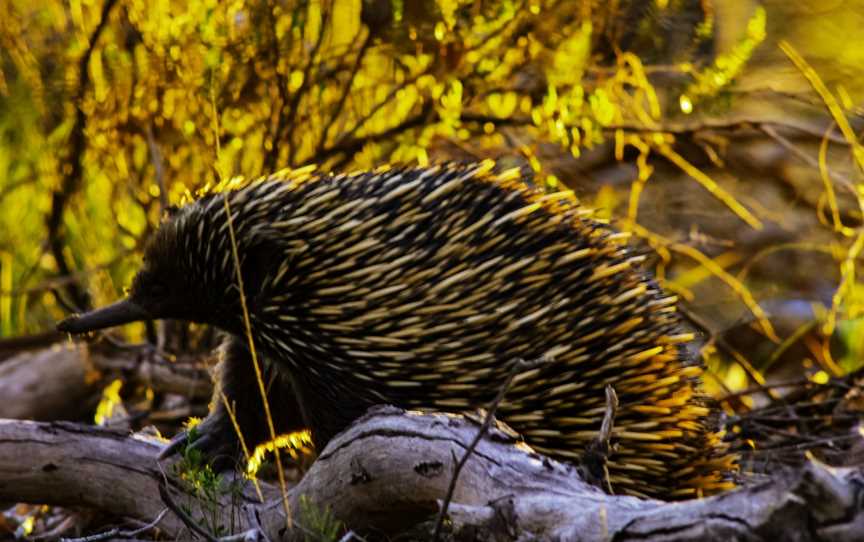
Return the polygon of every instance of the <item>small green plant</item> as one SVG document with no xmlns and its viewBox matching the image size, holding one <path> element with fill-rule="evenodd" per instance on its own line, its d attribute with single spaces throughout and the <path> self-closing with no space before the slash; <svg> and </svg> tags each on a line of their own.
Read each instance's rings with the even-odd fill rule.
<svg viewBox="0 0 864 542">
<path fill-rule="evenodd" d="M 344 530 L 344 524 L 334 516 L 329 507 L 320 508 L 303 494 L 300 498 L 299 504 L 300 506 L 299 523 L 305 533 L 305 540 L 308 542 L 335 542 L 339 540 L 341 534 Z"/>
<path fill-rule="evenodd" d="M 187 429 L 189 437 L 180 454 L 180 459 L 173 467 L 173 473 L 176 478 L 183 481 L 190 496 L 187 502 L 180 505 L 191 518 L 198 520 L 203 527 L 216 537 L 234 533 L 235 521 L 233 512 L 228 526 L 222 524 L 224 496 L 230 495 L 232 504 L 237 502 L 241 490 L 238 481 L 226 483 L 222 475 L 214 472 L 201 451 L 192 446 L 200 435 L 193 425 Z M 237 509 L 232 505 L 232 510 Z"/>
</svg>

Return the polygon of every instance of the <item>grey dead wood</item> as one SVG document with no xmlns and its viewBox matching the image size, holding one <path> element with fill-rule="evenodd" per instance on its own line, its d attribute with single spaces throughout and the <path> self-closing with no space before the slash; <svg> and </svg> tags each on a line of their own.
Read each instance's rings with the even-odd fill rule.
<svg viewBox="0 0 864 542">
<path fill-rule="evenodd" d="M 859 469 L 832 469 L 813 463 L 800 470 L 777 474 L 772 480 L 712 498 L 675 503 L 607 495 L 582 481 L 573 467 L 557 463 L 513 444 L 511 434 L 495 427 L 478 445 L 461 473 L 449 511 L 449 531 L 459 539 L 500 540 L 668 541 L 735 540 L 851 541 L 864 539 L 864 472 Z M 292 526 L 286 530 L 277 488 L 263 483 L 265 503 L 260 504 L 249 486 L 233 504 L 227 497 L 220 507 L 220 521 L 233 524 L 235 532 L 258 530 L 270 540 L 302 540 L 311 521 L 303 512 L 328 510 L 357 533 L 389 535 L 424 524 L 429 528 L 448 484 L 454 465 L 476 434 L 478 421 L 459 416 L 413 413 L 390 407 L 377 407 L 329 443 L 299 484 L 289 491 Z M 47 423 L 0 420 L 0 500 L 86 506 L 144 521 L 152 520 L 165 508 L 157 489 L 163 474 L 155 460 L 162 443 L 101 429 L 66 423 Z M 168 513 L 159 526 L 167 536 L 189 536 L 176 515 Z M 196 516 L 195 504 L 173 481 L 168 483 L 173 499 L 190 506 Z"/>
<path fill-rule="evenodd" d="M 177 394 L 192 398 L 209 398 L 212 392 L 212 382 L 205 370 L 193 367 L 191 362 L 172 363 L 141 347 L 101 350 L 82 343 L 59 343 L 48 349 L 20 353 L 0 362 L 0 419 L 58 420 L 79 419 L 90 413 L 98 400 L 101 390 L 107 382 L 121 374 L 127 382 L 145 385 L 159 392 Z"/>
<path fill-rule="evenodd" d="M 0 418 L 44 420 L 69 419 L 79 417 L 92 410 L 94 398 L 98 392 L 92 381 L 88 381 L 87 374 L 89 361 L 81 348 L 60 344 L 48 349 L 21 353 L 3 361 L 0 365 Z"/>
</svg>

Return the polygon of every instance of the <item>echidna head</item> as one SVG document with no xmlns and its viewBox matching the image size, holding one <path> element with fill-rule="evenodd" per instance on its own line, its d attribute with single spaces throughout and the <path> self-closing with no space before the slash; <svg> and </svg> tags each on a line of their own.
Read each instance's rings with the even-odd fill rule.
<svg viewBox="0 0 864 542">
<path fill-rule="evenodd" d="M 228 286 L 220 283 L 227 277 L 231 279 L 234 269 L 211 271 L 217 263 L 204 258 L 201 239 L 186 239 L 190 236 L 197 236 L 199 215 L 195 206 L 178 211 L 168 219 L 151 238 L 145 249 L 142 266 L 134 278 L 126 298 L 108 306 L 83 314 L 69 317 L 57 324 L 58 330 L 71 333 L 82 333 L 133 322 L 157 319 L 178 319 L 222 326 L 221 316 L 230 313 L 238 314 L 235 295 L 225 295 Z"/>
</svg>

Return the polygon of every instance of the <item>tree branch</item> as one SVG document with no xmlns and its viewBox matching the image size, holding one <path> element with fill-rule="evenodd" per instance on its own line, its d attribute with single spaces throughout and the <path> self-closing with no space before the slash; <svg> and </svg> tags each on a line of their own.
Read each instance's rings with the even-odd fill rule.
<svg viewBox="0 0 864 542">
<path fill-rule="evenodd" d="M 88 47 L 79 62 L 79 84 L 75 99 L 76 114 L 70 137 L 71 141 L 67 162 L 69 166 L 61 182 L 60 188 L 52 193 L 51 210 L 46 222 L 48 231 L 47 239 L 49 248 L 57 266 L 59 275 L 63 277 L 71 275 L 71 268 L 63 252 L 65 245 L 65 236 L 61 229 L 65 208 L 70 198 L 79 188 L 83 171 L 82 158 L 87 145 L 84 132 L 86 123 L 86 115 L 82 107 L 84 96 L 89 84 L 89 63 L 98 40 L 106 26 L 110 13 L 117 0 L 106 0 L 103 6 L 99 22 L 91 34 Z M 73 303 L 82 311 L 90 306 L 89 296 L 79 285 L 76 280 L 66 285 L 66 289 Z"/>
<path fill-rule="evenodd" d="M 322 13 L 319 34 L 310 54 L 309 60 L 304 68 L 303 79 L 300 86 L 292 97 L 287 118 L 284 124 L 278 128 L 277 134 L 277 138 L 281 136 L 281 131 L 290 130 L 294 127 L 294 122 L 296 118 L 300 102 L 306 91 L 309 86 L 311 70 L 315 64 L 315 60 L 318 52 L 324 40 L 324 36 L 327 31 L 327 25 L 329 18 L 330 10 L 322 9 Z M 295 142 L 293 137 L 289 137 L 290 144 L 287 165 L 293 166 L 299 144 Z"/>
<path fill-rule="evenodd" d="M 366 144 L 387 140 L 408 130 L 433 122 L 434 105 L 427 102 L 418 114 L 407 118 L 398 124 L 380 132 L 364 136 L 341 140 L 331 147 L 327 148 L 303 164 L 317 163 L 339 154 L 349 156 L 359 151 Z"/>
<path fill-rule="evenodd" d="M 330 131 L 335 122 L 343 110 L 346 100 L 354 83 L 355 78 L 358 72 L 367 51 L 373 40 L 373 32 L 369 30 L 362 44 L 347 80 L 342 87 L 342 92 L 338 101 L 324 127 L 315 152 L 316 156 L 321 153 L 329 137 Z"/>
</svg>

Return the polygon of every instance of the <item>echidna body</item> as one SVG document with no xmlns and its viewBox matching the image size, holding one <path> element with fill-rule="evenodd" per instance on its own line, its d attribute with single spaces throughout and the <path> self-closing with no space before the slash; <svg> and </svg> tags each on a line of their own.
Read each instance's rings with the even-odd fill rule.
<svg viewBox="0 0 864 542">
<path fill-rule="evenodd" d="M 594 220 L 566 194 L 545 195 L 526 186 L 517 172 L 495 175 L 489 162 L 476 165 L 384 170 L 348 175 L 283 174 L 210 194 L 174 212 L 151 240 L 128 299 L 103 310 L 65 321 L 60 328 L 75 332 L 148 318 L 176 318 L 212 324 L 240 338 L 245 334 L 231 235 L 233 229 L 253 337 L 271 372 L 289 378 L 298 403 L 319 447 L 372 405 L 387 403 L 413 409 L 463 411 L 487 405 L 499 389 L 513 359 L 548 356 L 551 361 L 517 376 L 497 414 L 538 451 L 561 460 L 577 460 L 587 443 L 597 435 L 605 407 L 604 387 L 611 383 L 621 400 L 613 431 L 619 447 L 609 460 L 610 482 L 617 492 L 668 498 L 708 494 L 729 486 L 723 477 L 730 465 L 708 423 L 709 413 L 698 392 L 701 369 L 685 352 L 674 297 L 664 293 L 639 267 L 641 258 L 632 254 L 608 227 Z M 223 389 L 237 401 L 249 446 L 267 436 L 260 426 L 260 400 L 250 365 L 227 367 Z M 211 432 L 234 433 L 230 426 L 215 420 Z M 243 358 L 242 338 L 228 348 Z M 214 442 L 232 435 L 208 435 Z"/>
</svg>

